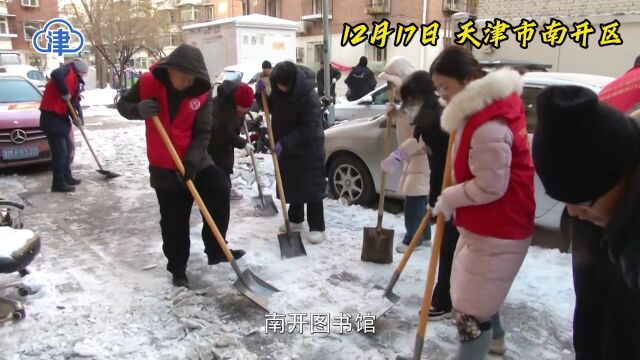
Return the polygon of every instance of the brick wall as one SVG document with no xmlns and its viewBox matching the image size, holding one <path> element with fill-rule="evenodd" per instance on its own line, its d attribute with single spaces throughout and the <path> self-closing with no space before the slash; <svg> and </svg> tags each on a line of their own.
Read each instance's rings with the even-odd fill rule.
<svg viewBox="0 0 640 360">
<path fill-rule="evenodd" d="M 13 20 L 14 31 L 19 36 L 12 40 L 13 49 L 20 50 L 31 50 L 30 40 L 25 40 L 24 33 L 24 27 L 25 21 L 41 21 L 45 22 L 51 19 L 59 16 L 58 4 L 58 0 L 39 0 L 39 7 L 23 7 L 21 4 L 21 0 L 14 0 L 8 3 L 8 12 L 16 16 Z"/>
<path fill-rule="evenodd" d="M 529 17 L 556 16 L 569 16 L 588 15 L 608 13 L 614 13 L 640 10 L 640 2 L 629 0 L 560 0 L 534 1 L 512 0 L 508 1 L 502 0 L 478 0 L 477 5 L 477 14 L 479 18 L 504 18 Z"/>
</svg>

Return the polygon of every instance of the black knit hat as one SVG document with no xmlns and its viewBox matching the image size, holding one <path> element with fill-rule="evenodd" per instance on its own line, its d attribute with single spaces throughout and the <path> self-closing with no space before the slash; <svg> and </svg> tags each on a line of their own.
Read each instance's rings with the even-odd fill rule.
<svg viewBox="0 0 640 360">
<path fill-rule="evenodd" d="M 285 85 L 291 90 L 295 84 L 297 75 L 297 68 L 295 64 L 289 61 L 284 61 L 279 63 L 274 67 L 270 76 L 270 80 L 272 89 L 277 87 L 277 84 Z"/>
<path fill-rule="evenodd" d="M 548 195 L 559 201 L 575 204 L 596 200 L 608 192 L 630 171 L 631 167 L 637 160 L 640 147 L 640 134 L 637 126 L 632 119 L 599 101 L 595 92 L 580 86 L 549 86 L 538 94 L 536 104 L 538 123 L 534 136 L 532 153 L 536 171 Z"/>
</svg>

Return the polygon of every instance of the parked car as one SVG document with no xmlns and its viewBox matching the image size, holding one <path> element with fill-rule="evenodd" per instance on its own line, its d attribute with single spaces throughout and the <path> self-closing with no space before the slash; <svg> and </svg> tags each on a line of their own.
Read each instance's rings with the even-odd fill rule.
<svg viewBox="0 0 640 360">
<path fill-rule="evenodd" d="M 0 74 L 0 168 L 4 168 L 50 162 L 51 154 L 46 136 L 39 128 L 40 113 L 39 108 L 42 96 L 35 86 L 25 78 L 17 75 Z"/>
<path fill-rule="evenodd" d="M 4 73 L 8 74 L 19 75 L 27 79 L 35 86 L 43 92 L 46 85 L 46 81 L 45 77 L 42 72 L 35 67 L 28 65 L 2 65 L 0 68 L 0 73 Z"/>
<path fill-rule="evenodd" d="M 333 197 L 342 197 L 351 203 L 366 205 L 371 203 L 379 192 L 380 182 L 380 163 L 383 159 L 384 131 L 386 127 L 386 115 L 365 117 L 340 123 L 325 131 L 326 166 L 330 192 Z M 525 85 L 522 96 L 525 107 L 530 142 L 537 123 L 535 108 L 536 95 L 545 87 L 551 85 L 577 85 L 586 87 L 597 93 L 608 83 L 614 79 L 610 77 L 580 74 L 562 73 L 532 72 L 524 74 Z M 536 217 L 536 225 L 550 229 L 559 230 L 564 205 L 547 196 L 537 175 L 535 181 Z M 392 198 L 402 198 L 396 191 L 401 172 L 397 171 L 388 175 L 385 187 L 386 195 Z M 392 149 L 397 147 L 395 129 L 392 133 Z"/>
<path fill-rule="evenodd" d="M 335 123 L 358 118 L 369 117 L 383 114 L 385 110 L 385 105 L 388 101 L 388 92 L 387 85 L 384 84 L 361 98 L 353 101 L 340 103 L 335 105 Z M 547 64 L 543 64 L 526 61 L 498 59 L 499 60 L 481 60 L 479 62 L 485 71 L 493 71 L 499 68 L 506 67 L 528 71 L 546 72 L 552 66 Z"/>
<path fill-rule="evenodd" d="M 225 80 L 240 82 L 242 82 L 250 85 L 254 88 L 256 83 L 262 70 L 261 64 L 240 64 L 236 65 L 231 65 L 224 68 L 223 72 L 219 75 L 214 84 L 217 85 L 221 84 Z"/>
</svg>

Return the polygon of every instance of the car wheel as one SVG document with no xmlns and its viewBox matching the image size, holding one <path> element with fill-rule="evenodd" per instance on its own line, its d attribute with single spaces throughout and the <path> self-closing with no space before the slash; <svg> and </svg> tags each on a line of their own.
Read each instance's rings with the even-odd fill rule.
<svg viewBox="0 0 640 360">
<path fill-rule="evenodd" d="M 376 194 L 373 182 L 370 174 L 365 164 L 353 155 L 339 155 L 331 164 L 329 170 L 329 186 L 331 194 L 334 198 L 344 198 L 351 204 L 367 205 L 372 202 Z"/>
</svg>

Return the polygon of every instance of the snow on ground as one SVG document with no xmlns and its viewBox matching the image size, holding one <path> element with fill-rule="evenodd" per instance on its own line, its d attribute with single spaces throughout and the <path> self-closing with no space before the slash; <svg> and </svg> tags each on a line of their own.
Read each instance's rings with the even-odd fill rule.
<svg viewBox="0 0 640 360">
<path fill-rule="evenodd" d="M 105 168 L 123 175 L 107 181 L 99 173 L 87 148 L 78 148 L 73 170 L 84 181 L 73 194 L 49 193 L 50 175 L 46 169 L 33 173 L 0 172 L 1 193 L 28 201 L 23 222 L 43 240 L 41 253 L 33 262 L 25 282 L 41 288 L 40 292 L 26 299 L 27 318 L 19 322 L 0 324 L 0 359 L 57 359 L 83 357 L 99 359 L 392 359 L 412 352 L 430 252 L 428 247 L 414 253 L 393 291 L 402 298 L 376 325 L 376 334 L 340 333 L 334 325 L 328 334 L 312 333 L 309 325 L 285 334 L 266 333 L 264 312 L 232 288 L 236 277 L 228 263 L 208 267 L 200 235 L 202 221 L 194 208 L 191 225 L 192 246 L 188 272 L 193 290 L 172 288 L 162 252 L 157 201 L 148 181 L 143 122 L 122 120 L 114 109 L 104 108 L 100 115 L 87 115 L 87 133 Z M 401 258 L 396 252 L 393 265 L 380 265 L 360 261 L 363 226 L 375 226 L 376 210 L 347 205 L 332 199 L 324 200 L 328 241 L 318 245 L 305 244 L 308 256 L 281 260 L 276 231 L 282 218 L 256 218 L 249 199 L 257 195 L 249 158 L 237 150 L 233 186 L 245 196 L 243 200 L 232 202 L 231 222 L 227 238 L 232 248 L 247 249 L 247 255 L 237 262 L 242 270 L 247 269 L 282 291 L 269 299 L 270 310 L 280 314 L 330 314 L 331 322 L 342 312 L 364 303 L 367 292 L 377 284 L 385 284 Z M 572 287 L 570 257 L 557 251 L 532 247 L 500 314 L 507 330 L 508 359 L 572 359 L 571 324 L 574 297 Z M 423 358 L 448 359 L 455 351 L 458 333 L 450 321 L 430 323 Z M 270 155 L 258 155 L 259 170 L 270 194 L 275 194 L 274 173 Z M 396 244 L 405 235 L 402 215 L 385 214 L 383 227 L 395 229 Z M 103 89 L 85 93 L 88 99 L 114 98 Z M 19 298 L 15 290 L 4 290 L 1 294 Z M 90 109 L 102 105 L 96 99 Z"/>
</svg>

